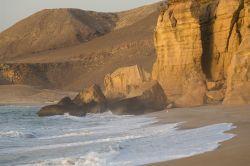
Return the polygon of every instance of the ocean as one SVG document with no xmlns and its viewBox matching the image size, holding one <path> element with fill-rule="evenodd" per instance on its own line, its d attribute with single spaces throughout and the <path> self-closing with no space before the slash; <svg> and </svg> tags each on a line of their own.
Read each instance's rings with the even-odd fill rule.
<svg viewBox="0 0 250 166">
<path fill-rule="evenodd" d="M 101 114 L 89 114 L 85 117 L 74 117 L 69 115 L 48 117 L 41 118 L 36 115 L 41 106 L 0 106 L 0 166 L 7 166 L 69 166 L 73 165 L 80 166 L 134 166 L 176 159 L 190 156 L 214 150 L 219 147 L 220 143 L 236 136 L 225 132 L 234 128 L 233 124 L 227 123 L 216 124 L 200 128 L 180 130 L 178 127 L 183 122 L 171 124 L 164 124 L 158 123 L 157 119 L 153 117 L 143 116 L 118 116 L 108 112 Z"/>
</svg>

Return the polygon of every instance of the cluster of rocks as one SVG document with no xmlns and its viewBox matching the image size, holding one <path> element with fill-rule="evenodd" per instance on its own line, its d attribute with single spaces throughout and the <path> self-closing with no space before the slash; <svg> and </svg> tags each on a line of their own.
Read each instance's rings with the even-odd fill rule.
<svg viewBox="0 0 250 166">
<path fill-rule="evenodd" d="M 150 79 L 150 74 L 148 73 L 139 66 L 135 66 L 125 67 L 117 70 L 113 73 L 106 76 L 104 80 L 105 90 L 104 94 L 101 89 L 98 85 L 92 85 L 91 87 L 87 88 L 82 91 L 72 100 L 68 97 L 64 98 L 57 104 L 43 107 L 38 113 L 39 116 L 45 116 L 62 115 L 66 113 L 75 116 L 84 116 L 88 113 L 101 113 L 109 110 L 116 114 L 131 114 L 136 115 L 159 110 L 163 110 L 166 106 L 166 97 L 163 90 L 158 82 Z"/>
</svg>

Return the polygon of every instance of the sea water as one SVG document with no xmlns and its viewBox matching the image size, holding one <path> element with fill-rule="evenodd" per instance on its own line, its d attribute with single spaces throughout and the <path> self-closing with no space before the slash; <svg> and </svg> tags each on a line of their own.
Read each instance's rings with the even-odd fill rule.
<svg viewBox="0 0 250 166">
<path fill-rule="evenodd" d="M 235 135 L 224 132 L 235 127 L 228 123 L 216 124 L 200 128 L 181 130 L 177 129 L 180 124 L 158 124 L 156 118 L 143 116 L 118 116 L 108 112 L 101 114 L 90 114 L 85 117 L 75 117 L 67 115 L 39 118 L 35 113 L 41 108 L 38 106 L 0 106 L 0 166 L 33 165 L 42 166 L 46 165 L 53 166 L 71 165 L 82 166 L 129 166 L 140 165 L 176 159 L 194 155 L 214 150 L 224 141 L 232 138 Z"/>
</svg>

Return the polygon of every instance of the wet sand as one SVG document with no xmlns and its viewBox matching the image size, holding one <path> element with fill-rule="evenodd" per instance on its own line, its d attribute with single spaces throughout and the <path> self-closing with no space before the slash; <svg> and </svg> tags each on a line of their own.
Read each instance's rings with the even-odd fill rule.
<svg viewBox="0 0 250 166">
<path fill-rule="evenodd" d="M 148 114 L 148 116 L 153 116 L 159 118 L 160 123 L 167 123 L 186 122 L 179 127 L 182 129 L 195 128 L 218 123 L 233 123 L 237 127 L 229 132 L 238 135 L 232 139 L 222 143 L 220 147 L 213 151 L 198 155 L 190 157 L 174 160 L 160 163 L 150 164 L 148 165 L 153 166 L 250 166 L 250 105 L 232 106 L 217 105 L 215 106 L 208 106 L 192 108 L 188 108 L 174 109 L 168 111 L 164 111 Z"/>
</svg>

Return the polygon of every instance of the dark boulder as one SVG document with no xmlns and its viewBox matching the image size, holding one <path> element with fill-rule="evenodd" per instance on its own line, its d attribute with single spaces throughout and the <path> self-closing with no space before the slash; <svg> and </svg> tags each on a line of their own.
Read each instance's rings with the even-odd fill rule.
<svg viewBox="0 0 250 166">
<path fill-rule="evenodd" d="M 131 92 L 126 98 L 121 99 L 109 103 L 109 107 L 112 112 L 116 114 L 128 114 L 137 115 L 146 113 L 156 111 L 162 110 L 166 108 L 166 97 L 163 90 L 157 81 L 148 81 L 150 82 L 145 82 L 141 84 L 138 88 L 132 91 Z"/>
<path fill-rule="evenodd" d="M 66 113 L 68 113 L 73 116 L 85 116 L 86 114 L 85 108 L 77 105 L 68 97 L 66 97 L 62 99 L 58 104 L 46 106 L 42 108 L 41 109 L 37 114 L 41 117 L 46 116 L 63 115 Z"/>
<path fill-rule="evenodd" d="M 98 85 L 95 84 L 91 86 L 90 87 L 85 89 L 78 94 L 73 101 L 73 102 L 79 106 L 84 107 L 87 113 L 102 113 L 106 111 L 107 109 L 107 102 L 105 97 L 101 89 Z"/>
</svg>

